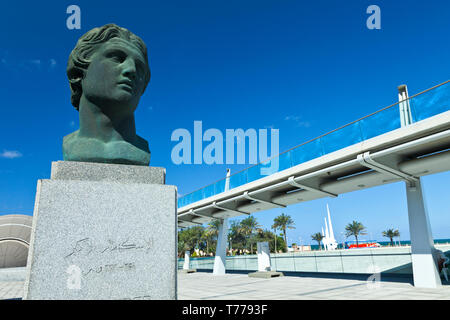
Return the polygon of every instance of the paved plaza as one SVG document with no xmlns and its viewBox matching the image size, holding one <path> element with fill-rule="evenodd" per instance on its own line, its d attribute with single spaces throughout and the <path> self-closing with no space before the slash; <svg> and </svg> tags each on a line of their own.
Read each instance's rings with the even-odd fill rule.
<svg viewBox="0 0 450 320">
<path fill-rule="evenodd" d="M 24 282 L 22 281 L 11 281 L 9 282 L 0 282 L 0 299 L 12 299 L 21 298 L 23 294 L 23 288 Z"/>
<path fill-rule="evenodd" d="M 358 280 L 289 276 L 267 279 L 250 278 L 245 274 L 228 274 L 221 276 L 215 276 L 211 273 L 198 272 L 190 274 L 178 274 L 179 299 L 202 299 L 209 300 L 213 299 L 226 300 L 255 300 L 259 299 L 276 300 L 280 299 L 285 300 L 344 300 L 363 299 L 367 300 L 390 299 L 425 299 L 430 300 L 450 299 L 450 285 L 444 285 L 439 289 L 417 289 L 411 283 L 401 282 L 384 281 L 368 284 L 367 280 Z"/>
<path fill-rule="evenodd" d="M 382 300 L 386 299 L 393 300 L 401 299 L 412 300 L 445 300 L 450 299 L 450 283 L 446 283 L 439 289 L 420 289 L 407 282 L 385 281 L 368 284 L 366 280 L 339 279 L 312 277 L 289 276 L 267 279 L 251 278 L 246 274 L 229 274 L 218 276 L 205 272 L 199 272 L 188 274 L 178 273 L 178 299 L 183 300 L 258 300 L 262 299 L 273 300 L 352 300 L 356 299 L 373 300 Z M 19 281 L 12 282 L 0 282 L 0 299 L 8 299 L 21 298 L 23 291 L 23 282 Z"/>
</svg>

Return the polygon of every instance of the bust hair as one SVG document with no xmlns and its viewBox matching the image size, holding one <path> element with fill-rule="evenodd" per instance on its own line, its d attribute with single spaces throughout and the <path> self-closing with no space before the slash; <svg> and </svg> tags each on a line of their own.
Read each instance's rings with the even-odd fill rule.
<svg viewBox="0 0 450 320">
<path fill-rule="evenodd" d="M 148 61 L 147 48 L 142 39 L 126 29 L 113 24 L 109 24 L 92 29 L 80 37 L 75 47 L 70 54 L 66 70 L 71 90 L 71 103 L 78 111 L 79 107 L 79 102 L 82 95 L 82 89 L 81 82 L 85 75 L 90 63 L 90 58 L 99 46 L 104 43 L 113 38 L 120 38 L 134 44 L 142 53 L 145 58 L 147 69 L 145 80 L 144 92 L 148 84 L 151 75 Z"/>
</svg>

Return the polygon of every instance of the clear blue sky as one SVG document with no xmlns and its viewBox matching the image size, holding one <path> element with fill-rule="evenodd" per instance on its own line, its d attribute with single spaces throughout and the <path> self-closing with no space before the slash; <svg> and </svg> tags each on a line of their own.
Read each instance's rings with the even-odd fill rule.
<svg viewBox="0 0 450 320">
<path fill-rule="evenodd" d="M 226 166 L 234 172 L 247 166 L 231 165 L 174 165 L 169 154 L 176 143 L 170 141 L 171 132 L 180 127 L 193 131 L 193 121 L 202 120 L 204 128 L 230 129 L 243 128 L 263 129 L 272 127 L 280 130 L 280 152 L 396 102 L 398 85 L 406 83 L 411 95 L 448 79 L 450 68 L 450 1 L 349 1 L 210 1 L 60 1 L 10 2 L 0 12 L 0 96 L 0 214 L 24 213 L 32 215 L 37 179 L 49 178 L 51 161 L 62 160 L 62 137 L 78 129 L 78 114 L 70 103 L 70 92 L 65 72 L 68 55 L 81 35 L 94 27 L 113 22 L 139 35 L 148 44 L 152 78 L 136 112 L 137 133 L 149 141 L 152 154 L 151 165 L 167 167 L 167 183 L 177 185 L 180 193 L 184 194 L 224 177 Z M 273 210 L 254 214 L 261 224 L 269 228 L 275 216 L 283 212 L 292 216 L 296 223 L 296 229 L 288 232 L 289 241 L 309 243 L 311 234 L 320 231 L 326 211 L 326 201 L 330 204 L 335 233 L 339 240 L 345 225 L 353 220 L 362 221 L 374 239 L 382 240 L 381 231 L 391 227 L 399 228 L 404 240 L 409 238 L 405 191 L 402 182 L 342 195 L 335 199 L 324 199 L 292 206 L 284 210 Z M 448 194 L 449 172 L 423 178 L 434 238 L 450 238 Z M 66 29 L 66 7 L 75 3 L 81 7 L 81 30 Z M 366 26 L 366 7 L 376 3 L 381 9 L 381 30 L 369 30 Z"/>
</svg>

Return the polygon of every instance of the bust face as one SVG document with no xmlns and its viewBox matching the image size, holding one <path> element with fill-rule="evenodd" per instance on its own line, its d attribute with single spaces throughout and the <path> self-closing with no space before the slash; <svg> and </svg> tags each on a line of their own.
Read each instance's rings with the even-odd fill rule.
<svg viewBox="0 0 450 320">
<path fill-rule="evenodd" d="M 91 62 L 82 81 L 82 92 L 83 96 L 101 108 L 104 113 L 125 114 L 133 113 L 137 107 L 145 86 L 146 61 L 140 50 L 130 42 L 119 38 L 113 38 L 101 45 L 91 57 Z"/>
</svg>

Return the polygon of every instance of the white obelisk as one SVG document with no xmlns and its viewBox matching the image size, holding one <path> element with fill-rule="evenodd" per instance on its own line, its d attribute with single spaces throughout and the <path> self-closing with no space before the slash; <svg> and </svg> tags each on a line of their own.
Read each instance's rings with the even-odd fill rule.
<svg viewBox="0 0 450 320">
<path fill-rule="evenodd" d="M 324 218 L 325 224 L 325 235 L 326 243 L 325 241 L 326 245 L 326 250 L 330 250 L 330 237 L 329 233 L 328 224 L 326 218 Z"/>
<path fill-rule="evenodd" d="M 326 235 L 324 233 L 323 226 L 322 229 L 322 237 L 323 235 L 322 243 L 324 247 L 325 250 L 327 250 L 326 243 Z"/>
<path fill-rule="evenodd" d="M 330 250 L 335 250 L 337 247 L 337 243 L 335 239 L 332 225 L 331 220 L 330 212 L 328 204 L 327 203 L 327 207 L 328 223 L 329 224 L 328 231 L 328 241 Z"/>
</svg>

